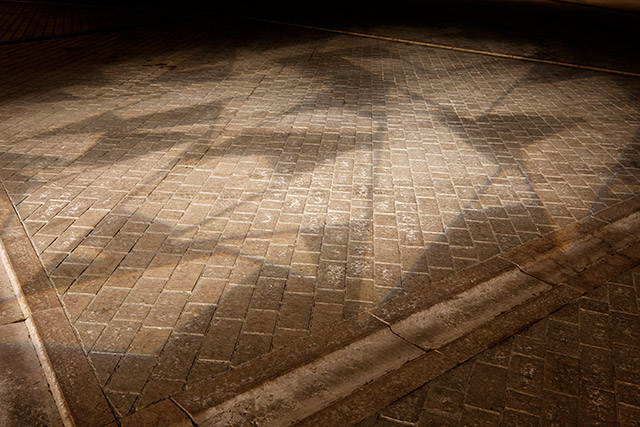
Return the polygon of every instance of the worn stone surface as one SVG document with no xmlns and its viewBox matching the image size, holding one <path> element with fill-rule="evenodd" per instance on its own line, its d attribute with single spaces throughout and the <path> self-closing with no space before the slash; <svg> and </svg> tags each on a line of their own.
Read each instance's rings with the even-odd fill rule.
<svg viewBox="0 0 640 427">
<path fill-rule="evenodd" d="M 102 391 L 94 373 L 62 309 L 58 308 L 33 313 L 33 321 L 40 335 L 42 343 L 53 368 L 58 383 L 77 426 L 89 426 L 106 424 L 114 420 L 114 415 Z"/>
<path fill-rule="evenodd" d="M 0 260 L 0 325 L 5 325 L 26 319 L 19 304 L 14 292 L 13 286 L 10 281 L 3 262 Z"/>
<path fill-rule="evenodd" d="M 513 263 L 500 258 L 491 259 L 452 275 L 429 286 L 410 293 L 395 296 L 371 311 L 373 315 L 388 323 L 395 323 L 405 318 L 408 314 L 416 312 L 451 298 L 455 295 L 464 292 L 477 285 L 514 270 L 516 268 Z"/>
<path fill-rule="evenodd" d="M 361 387 L 349 395 L 333 404 L 327 405 L 319 411 L 295 424 L 301 426 L 334 425 L 352 425 L 365 416 L 375 411 L 386 404 L 393 402 L 398 396 L 404 394 L 416 386 L 437 377 L 455 366 L 456 362 L 436 352 L 430 351 L 413 360 L 392 372 Z"/>
<path fill-rule="evenodd" d="M 152 29 L 135 32 L 140 48 L 127 48 L 128 33 L 47 42 L 48 54 L 73 49 L 69 63 L 57 64 L 54 75 L 41 66 L 26 70 L 10 60 L 14 47 L 3 46 L 4 59 L 16 80 L 5 92 L 38 79 L 43 94 L 64 77 L 70 97 L 62 97 L 43 110 L 20 115 L 19 103 L 38 101 L 38 93 L 5 96 L 3 128 L 3 180 L 46 270 L 74 315 L 74 324 L 90 356 L 113 351 L 122 357 L 147 345 L 160 351 L 159 336 L 172 337 L 186 329 L 199 336 L 199 366 L 220 362 L 238 366 L 316 328 L 329 326 L 375 306 L 401 290 L 412 291 L 632 195 L 638 183 L 629 159 L 636 155 L 632 139 L 631 107 L 603 75 L 589 75 L 579 81 L 559 79 L 560 87 L 519 85 L 521 76 L 541 66 L 482 58 L 492 66 L 478 75 L 462 70 L 467 87 L 437 70 L 460 65 L 476 71 L 478 57 L 287 28 L 288 42 L 276 49 L 269 40 L 285 31 L 279 27 L 254 24 L 234 29 L 205 30 L 195 24 L 175 31 L 170 39 Z M 109 78 L 85 87 L 78 70 L 96 66 L 115 54 L 122 58 L 110 67 Z M 575 92 L 616 109 L 600 110 L 610 121 L 591 120 L 590 111 L 569 97 Z M 258 310 L 279 308 L 274 324 L 256 326 Z M 496 72 L 519 89 L 507 93 L 491 83 Z M 512 128 L 503 125 L 515 107 L 523 110 Z M 539 180 L 550 166 L 558 180 Z M 138 84 L 123 95 L 108 97 L 120 92 L 121 84 Z M 190 43 L 191 49 L 167 50 L 170 44 Z M 240 29 L 255 38 L 234 41 Z M 57 152 L 59 137 L 65 140 L 65 152 Z M 151 338 L 146 328 L 165 328 Z M 505 95 L 507 104 L 488 106 Z M 220 43 L 220 49 L 205 49 L 207 43 Z M 532 97 L 541 101 L 534 108 L 527 106 Z M 86 101 L 92 108 L 73 109 Z M 486 87 L 480 96 L 473 85 Z M 244 54 L 234 54 L 241 42 Z"/>
<path fill-rule="evenodd" d="M 502 313 L 510 310 L 526 301 L 534 298 L 551 289 L 550 285 L 526 275 L 515 269 L 501 275 L 497 276 L 431 307 L 413 314 L 407 318 L 391 325 L 391 329 L 397 334 L 407 340 L 425 349 L 437 349 L 480 326 L 488 323 Z"/>
<path fill-rule="evenodd" d="M 363 385 L 388 373 L 419 357 L 424 352 L 395 335 L 388 329 L 382 329 L 341 349 L 250 390 L 216 406 L 201 412 L 195 412 L 189 403 L 177 397 L 176 401 L 191 414 L 199 425 L 208 426 L 242 426 L 257 423 L 266 426 L 290 425 L 313 414 L 325 404 L 346 397 Z"/>
<path fill-rule="evenodd" d="M 74 358 L 88 354 L 92 371 L 120 416 L 181 390 L 198 388 L 213 377 L 240 378 L 225 372 L 292 345 L 294 341 L 376 308 L 399 295 L 429 290 L 430 285 L 602 210 L 602 222 L 618 214 L 607 209 L 638 195 L 638 78 L 330 33 L 239 20 L 190 17 L 186 22 L 52 40 L 0 46 L 0 177 L 12 202 L 2 210 L 16 210 L 20 219 L 3 239 L 23 227 L 36 254 L 15 252 L 24 269 L 41 263 L 45 270 L 23 284 L 35 310 L 49 311 L 60 299 L 83 348 L 73 349 Z M 637 48 L 616 57 L 623 47 L 612 30 L 586 46 L 542 28 L 509 28 L 515 21 L 489 12 L 486 20 L 448 21 L 447 27 L 377 21 L 347 23 L 350 29 L 485 50 L 636 70 Z M 384 314 L 400 319 L 407 300 Z M 599 33 L 594 25 L 582 37 Z M 296 365 L 289 359 L 278 367 Z"/>
<path fill-rule="evenodd" d="M 211 407 L 226 401 L 253 388 L 260 383 L 273 379 L 282 374 L 293 370 L 305 364 L 344 347 L 348 343 L 355 342 L 377 332 L 388 329 L 387 325 L 372 316 L 359 316 L 343 323 L 339 329 L 325 329 L 316 331 L 308 337 L 293 342 L 282 348 L 246 363 L 239 369 L 235 369 L 222 374 L 229 367 L 221 364 L 212 364 L 208 369 L 216 370 L 219 375 L 212 377 L 199 377 L 200 381 L 191 383 L 186 391 L 175 396 L 175 399 L 192 413 L 202 412 Z M 198 367 L 197 363 L 194 370 Z"/>
<path fill-rule="evenodd" d="M 0 425 L 20 427 L 43 426 L 62 426 L 63 424 L 45 378 L 33 345 L 24 322 L 20 322 L 0 326 Z"/>
<path fill-rule="evenodd" d="M 516 333 L 526 326 L 535 322 L 581 296 L 584 292 L 565 286 L 559 285 L 535 298 L 528 300 L 514 308 L 505 312 L 490 322 L 484 324 L 442 348 L 438 351 L 461 363 L 492 346 Z"/>
<path fill-rule="evenodd" d="M 640 327 L 640 267 L 627 272 L 550 315 L 517 334 L 425 385 L 362 422 L 361 426 L 412 425 L 437 425 L 460 426 L 480 420 L 487 425 L 603 425 L 637 425 L 640 401 L 636 398 L 640 382 L 640 337 L 637 332 Z"/>
</svg>

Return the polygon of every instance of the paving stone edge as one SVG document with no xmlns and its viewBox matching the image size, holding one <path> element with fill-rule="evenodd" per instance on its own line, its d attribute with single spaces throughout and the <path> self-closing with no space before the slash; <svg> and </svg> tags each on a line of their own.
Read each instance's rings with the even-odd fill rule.
<svg viewBox="0 0 640 427">
<path fill-rule="evenodd" d="M 16 283 L 16 292 L 26 316 L 26 323 L 51 390 L 65 425 L 70 426 L 95 426 L 97 421 L 101 425 L 115 421 L 115 416 L 101 389 L 80 342 L 73 329 L 66 313 L 29 239 L 9 198 L 4 185 L 0 183 L 0 246 L 1 257 L 12 282 Z"/>
<path fill-rule="evenodd" d="M 123 425 L 141 426 L 158 425 L 158 413 L 166 412 L 177 425 L 217 425 L 214 420 L 202 418 L 199 414 L 303 366 L 387 327 L 391 328 L 401 320 L 444 301 L 498 275 L 516 270 L 529 277 L 547 284 L 549 289 L 499 314 L 481 325 L 438 348 L 426 348 L 424 354 L 401 367 L 369 382 L 342 399 L 332 402 L 312 415 L 299 421 L 300 425 L 331 425 L 339 422 L 342 426 L 357 422 L 422 385 L 523 329 L 581 296 L 589 290 L 640 264 L 640 227 L 637 233 L 627 233 L 627 239 L 620 242 L 607 242 L 605 232 L 621 233 L 620 223 L 624 232 L 625 220 L 633 219 L 631 226 L 638 226 L 640 215 L 640 196 L 635 196 L 564 228 L 545 235 L 507 253 L 497 256 L 410 294 L 404 294 L 365 314 L 295 342 L 289 346 L 248 362 L 233 370 L 197 384 L 180 393 L 144 408 L 122 419 Z M 600 244 L 604 251 L 598 256 L 592 254 L 585 264 L 573 269 L 566 258 L 589 254 L 593 244 Z"/>
<path fill-rule="evenodd" d="M 234 370 L 197 384 L 180 393 L 155 403 L 121 420 L 124 425 L 194 424 L 195 414 L 220 404 L 297 368 L 393 325 L 417 312 L 433 306 L 496 276 L 515 269 L 550 285 L 551 289 L 518 305 L 440 348 L 426 350 L 425 354 L 359 388 L 352 395 L 332 403 L 301 423 L 316 422 L 346 413 L 353 419 L 356 412 L 344 410 L 358 398 L 368 402 L 366 415 L 405 394 L 420 380 L 434 378 L 570 302 L 598 284 L 640 263 L 640 246 L 636 240 L 616 246 L 602 235 L 602 229 L 611 228 L 640 213 L 640 196 L 635 196 L 569 226 L 536 239 L 505 254 L 497 256 L 433 284 L 422 290 L 402 295 L 367 313 L 293 343 L 289 346 L 244 364 Z M 64 309 L 33 248 L 3 186 L 0 190 L 0 214 L 3 225 L 0 241 L 6 250 L 8 265 L 20 286 L 34 334 L 40 337 L 42 353 L 50 365 L 75 425 L 117 425 L 116 417 L 102 391 Z M 608 242 L 607 257 L 591 262 L 579 271 L 567 272 L 566 265 L 551 264 L 548 268 L 564 270 L 564 280 L 551 280 L 535 268 L 577 241 L 587 241 L 597 235 L 598 243 Z M 383 400 L 372 398 L 371 394 L 383 383 L 395 384 L 397 375 L 415 379 L 403 382 L 401 393 L 386 393 Z M 442 358 L 447 360 L 439 364 L 440 369 L 429 369 L 427 377 L 411 373 L 429 360 Z"/>
</svg>

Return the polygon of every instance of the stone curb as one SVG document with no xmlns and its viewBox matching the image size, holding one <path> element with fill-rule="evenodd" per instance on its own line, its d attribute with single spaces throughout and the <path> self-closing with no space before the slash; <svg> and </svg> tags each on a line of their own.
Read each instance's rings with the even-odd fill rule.
<svg viewBox="0 0 640 427">
<path fill-rule="evenodd" d="M 369 313 L 320 332 L 240 366 L 234 370 L 198 384 L 122 419 L 122 426 L 148 426 L 161 424 L 221 426 L 244 425 L 349 425 L 357 422 L 392 402 L 576 299 L 591 289 L 640 264 L 640 196 L 635 196 L 572 225 L 536 239 L 518 248 L 428 286 L 419 291 L 397 297 Z M 370 355 L 376 355 L 386 362 L 377 367 Z M 352 371 L 366 372 L 364 378 Z"/>
<path fill-rule="evenodd" d="M 11 268 L 20 284 L 31 318 L 75 424 L 94 425 L 192 425 L 240 425 L 260 420 L 263 425 L 281 425 L 285 418 L 288 424 L 347 423 L 355 422 L 566 304 L 596 286 L 638 264 L 640 258 L 640 196 L 634 197 L 576 223 L 412 293 L 399 296 L 372 311 L 242 365 L 237 369 L 203 382 L 117 421 L 107 401 L 59 300 L 3 188 L 0 194 L 0 213 L 3 226 L 0 236 Z M 305 391 L 295 388 L 309 378 Z M 392 355 L 386 364 L 380 364 L 387 354 Z M 289 404 L 279 396 L 289 396 Z"/>
<path fill-rule="evenodd" d="M 45 368 L 50 367 L 49 372 L 45 372 L 53 390 L 59 388 L 64 402 L 58 401 L 62 413 L 69 413 L 75 426 L 90 426 L 103 425 L 115 421 L 115 417 L 99 385 L 98 381 L 57 295 L 10 201 L 3 184 L 0 189 L 0 219 L 2 226 L 0 233 L 0 242 L 5 250 L 5 266 L 14 277 L 20 287 L 31 335 L 37 337 L 36 348 L 41 348 Z"/>
</svg>

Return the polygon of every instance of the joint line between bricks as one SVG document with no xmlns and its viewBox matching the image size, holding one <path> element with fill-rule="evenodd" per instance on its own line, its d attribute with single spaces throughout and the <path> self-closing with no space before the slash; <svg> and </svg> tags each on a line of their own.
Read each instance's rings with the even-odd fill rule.
<svg viewBox="0 0 640 427">
<path fill-rule="evenodd" d="M 19 323 L 26 322 L 27 318 L 25 317 L 23 318 L 17 319 L 5 324 L 6 325 L 10 325 Z"/>
<path fill-rule="evenodd" d="M 24 320 L 46 379 L 64 424 L 76 425 L 65 395 L 57 378 L 57 374 L 47 352 L 43 339 L 35 323 L 32 312 L 29 306 L 20 281 L 13 267 L 5 242 L 0 238 L 0 261 L 4 266 L 24 316 Z M 13 215 L 18 223 L 18 227 L 26 238 L 29 249 L 35 252 L 38 263 L 36 268 L 41 268 L 55 294 L 56 298 L 65 316 L 69 322 L 71 329 L 79 344 L 84 357 L 91 369 L 95 379 L 100 384 L 94 367 L 75 328 L 69 319 L 69 315 L 46 271 L 39 256 L 35 250 L 22 221 L 6 189 L 4 183 L 0 181 L 0 198 L 4 198 L 9 203 L 10 209 L 9 215 Z M 103 388 L 99 387 L 100 391 L 114 419 L 118 419 L 117 414 Z"/>
<path fill-rule="evenodd" d="M 546 280 L 542 278 L 528 272 L 523 269 L 519 266 L 516 265 L 519 271 L 527 276 L 528 276 L 544 283 L 552 287 L 558 286 L 561 283 L 553 283 Z"/>
<path fill-rule="evenodd" d="M 386 325 L 391 333 L 406 342 L 412 346 L 426 353 L 432 350 L 431 349 L 427 349 L 419 345 L 404 337 L 398 333 L 394 331 L 392 325 L 388 322 L 375 315 L 371 313 L 370 314 L 371 316 L 378 320 Z"/>
<path fill-rule="evenodd" d="M 558 283 L 553 283 L 546 280 L 542 278 L 528 272 L 522 267 L 517 263 L 513 261 L 500 256 L 499 258 L 503 259 L 503 260 L 508 262 L 516 267 L 519 271 L 525 275 L 542 282 L 552 287 L 558 286 L 560 284 Z"/>
<path fill-rule="evenodd" d="M 170 401 L 178 407 L 185 415 L 189 420 L 194 427 L 198 427 L 198 425 L 195 420 L 193 416 L 181 405 L 171 397 L 168 398 L 169 402 Z"/>
<path fill-rule="evenodd" d="M 437 43 L 422 41 L 405 39 L 374 34 L 349 31 L 332 28 L 319 27 L 295 23 L 258 18 L 250 16 L 243 16 L 242 19 L 279 25 L 301 28 L 310 30 L 326 32 L 356 37 L 378 40 L 397 43 L 420 46 L 435 49 L 440 49 L 471 54 L 488 56 L 502 59 L 524 61 L 565 67 L 598 72 L 636 77 L 640 77 L 638 73 L 571 63 L 562 61 L 558 61 L 526 56 L 472 49 Z"/>
<path fill-rule="evenodd" d="M 63 392 L 48 354 L 47 354 L 44 342 L 35 324 L 32 313 L 10 259 L 4 242 L 0 238 L 0 261 L 10 282 L 12 290 L 20 307 L 24 318 L 11 324 L 23 322 L 27 330 L 28 335 L 33 346 L 39 363 L 55 404 L 64 426 L 74 426 L 75 424 L 67 401 Z M 0 191 L 6 191 L 4 186 L 0 181 Z M 13 209 L 15 215 L 15 209 L 11 203 Z"/>
</svg>

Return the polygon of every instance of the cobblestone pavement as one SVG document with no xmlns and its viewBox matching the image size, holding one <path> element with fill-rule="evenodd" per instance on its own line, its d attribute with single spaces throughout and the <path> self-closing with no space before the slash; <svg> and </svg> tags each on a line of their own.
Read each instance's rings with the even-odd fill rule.
<svg viewBox="0 0 640 427">
<path fill-rule="evenodd" d="M 302 337 L 371 308 L 398 293 L 413 291 L 640 192 L 640 82 L 637 78 L 231 19 L 213 19 L 0 47 L 0 177 L 57 292 L 111 403 L 122 415 Z"/>
<path fill-rule="evenodd" d="M 640 318 L 638 314 L 640 282 L 640 268 L 636 268 L 611 281 L 511 338 L 477 356 L 391 405 L 358 426 L 394 426 L 409 425 L 432 426 L 536 426 L 540 425 L 559 426 L 638 426 L 640 421 Z"/>
</svg>

